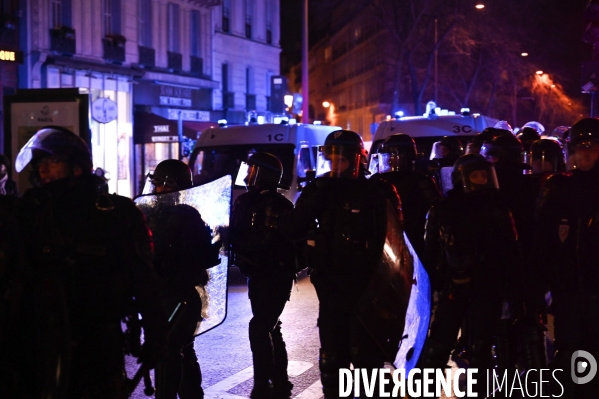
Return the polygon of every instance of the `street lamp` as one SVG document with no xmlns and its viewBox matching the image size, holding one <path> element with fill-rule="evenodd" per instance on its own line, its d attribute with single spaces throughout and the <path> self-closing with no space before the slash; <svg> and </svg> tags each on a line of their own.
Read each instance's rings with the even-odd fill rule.
<svg viewBox="0 0 599 399">
<path fill-rule="evenodd" d="M 323 101 L 322 106 L 325 108 L 329 108 L 331 104 L 330 103 L 329 101 Z"/>
<path fill-rule="evenodd" d="M 485 7 L 485 5 L 480 3 L 476 5 L 475 4 L 475 8 L 479 10 L 484 9 Z"/>
<path fill-rule="evenodd" d="M 539 70 L 535 72 L 537 75 L 543 75 L 544 72 L 541 70 Z"/>
<path fill-rule="evenodd" d="M 527 52 L 522 52 L 521 55 L 523 57 L 525 57 L 529 55 Z"/>
</svg>

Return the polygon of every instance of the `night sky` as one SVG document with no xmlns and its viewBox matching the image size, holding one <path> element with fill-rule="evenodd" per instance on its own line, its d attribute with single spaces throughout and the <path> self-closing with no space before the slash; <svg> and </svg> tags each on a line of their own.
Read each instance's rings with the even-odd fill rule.
<svg viewBox="0 0 599 399">
<path fill-rule="evenodd" d="M 523 26 L 529 37 L 536 44 L 529 50 L 531 62 L 542 67 L 546 72 L 559 77 L 559 81 L 570 96 L 580 97 L 580 70 L 582 61 L 590 60 L 592 56 L 592 45 L 581 42 L 584 28 L 583 13 L 586 4 L 586 0 L 546 0 L 541 2 L 545 6 L 536 8 L 527 15 L 523 13 L 517 23 Z M 302 23 L 301 19 L 303 0 L 281 0 L 281 73 L 286 74 L 291 66 L 301 61 L 301 33 Z M 309 4 L 310 10 L 310 44 L 318 41 L 326 31 L 329 9 L 337 0 L 311 0 Z M 517 5 L 530 0 L 488 0 L 480 2 L 486 4 L 485 12 L 494 12 L 494 2 L 512 2 Z"/>
</svg>

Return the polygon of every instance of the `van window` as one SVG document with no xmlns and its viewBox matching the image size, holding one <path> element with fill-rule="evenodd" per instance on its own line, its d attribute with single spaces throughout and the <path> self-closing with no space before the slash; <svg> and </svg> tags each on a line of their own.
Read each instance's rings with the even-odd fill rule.
<svg viewBox="0 0 599 399">
<path fill-rule="evenodd" d="M 290 186 L 293 178 L 294 154 L 294 145 L 234 145 L 227 146 L 196 148 L 191 155 L 189 165 L 192 171 L 194 185 L 198 185 L 213 181 L 228 174 L 232 175 L 233 181 L 236 178 L 241 162 L 245 162 L 254 152 L 263 151 L 273 154 L 280 160 L 283 165 L 283 175 L 281 181 L 281 185 Z"/>
<path fill-rule="evenodd" d="M 312 170 L 316 170 L 316 162 L 318 151 L 318 146 L 313 146 L 311 147 L 307 144 L 301 143 L 298 159 L 297 170 L 298 177 L 302 178 L 306 178 L 306 172 Z"/>
<path fill-rule="evenodd" d="M 412 137 L 415 141 L 417 148 L 417 152 L 423 154 L 423 158 L 429 159 L 434 143 L 438 141 L 445 136 L 430 136 L 428 137 Z M 372 143 L 370 154 L 376 154 L 384 140 L 378 140 Z M 465 149 L 467 142 L 471 140 L 473 136 L 461 136 L 457 139 L 462 143 L 462 147 Z"/>
</svg>

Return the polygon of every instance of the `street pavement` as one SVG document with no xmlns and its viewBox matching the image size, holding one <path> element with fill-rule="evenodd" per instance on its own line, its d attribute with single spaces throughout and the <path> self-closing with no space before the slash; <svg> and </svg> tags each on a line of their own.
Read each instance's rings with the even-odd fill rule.
<svg viewBox="0 0 599 399">
<path fill-rule="evenodd" d="M 227 317 L 223 324 L 196 338 L 195 349 L 198 355 L 201 368 L 206 399 L 232 399 L 249 398 L 253 383 L 252 359 L 248 336 L 248 325 L 252 315 L 246 287 L 244 280 L 233 274 L 230 279 Z M 318 366 L 319 343 L 317 326 L 318 302 L 314 288 L 308 277 L 302 279 L 294 286 L 291 297 L 281 317 L 283 337 L 287 344 L 290 380 L 294 384 L 293 398 L 304 399 L 321 399 L 322 395 Z M 143 392 L 143 381 L 131 397 L 137 399 L 149 398 Z M 132 358 L 127 361 L 127 373 L 131 377 L 138 366 Z"/>
<path fill-rule="evenodd" d="M 249 398 L 253 383 L 252 357 L 248 337 L 248 325 L 252 315 L 244 279 L 234 271 L 229 279 L 228 308 L 226 320 L 219 326 L 195 338 L 195 348 L 200 362 L 206 399 L 236 399 Z M 290 380 L 294 385 L 292 396 L 295 399 L 319 399 L 323 398 L 319 376 L 318 362 L 319 344 L 317 323 L 318 311 L 318 300 L 313 286 L 308 277 L 303 277 L 294 287 L 290 298 L 281 317 L 283 334 L 288 350 Z M 130 357 L 127 361 L 127 375 L 131 377 L 139 366 Z M 143 381 L 133 394 L 131 398 L 140 399 L 149 398 L 143 392 Z M 449 363 L 455 373 L 458 367 L 451 359 Z M 443 394 L 441 398 L 453 399 L 457 396 Z"/>
</svg>

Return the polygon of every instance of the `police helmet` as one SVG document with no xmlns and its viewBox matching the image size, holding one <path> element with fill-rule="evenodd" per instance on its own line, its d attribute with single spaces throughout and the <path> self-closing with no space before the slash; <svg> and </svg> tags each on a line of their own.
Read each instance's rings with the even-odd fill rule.
<svg viewBox="0 0 599 399">
<path fill-rule="evenodd" d="M 498 136 L 489 142 L 484 143 L 481 149 L 481 155 L 494 164 L 502 166 L 507 165 L 520 165 L 522 162 L 522 155 L 524 151 L 521 141 L 516 137 L 510 134 L 511 135 L 504 135 Z"/>
<path fill-rule="evenodd" d="M 46 126 L 36 132 L 34 136 L 22 147 L 17 156 L 15 162 L 15 168 L 17 172 L 23 171 L 27 165 L 31 162 L 35 163 L 45 157 L 52 157 L 80 167 L 84 173 L 91 173 L 93 167 L 91 153 L 87 145 L 83 139 L 64 127 L 56 126 Z"/>
<path fill-rule="evenodd" d="M 516 136 L 522 143 L 523 147 L 524 147 L 525 151 L 529 151 L 531 144 L 540 139 L 540 134 L 533 128 L 528 126 L 523 128 Z"/>
<path fill-rule="evenodd" d="M 455 162 L 452 177 L 453 187 L 462 187 L 465 193 L 486 189 L 497 189 L 498 185 L 495 170 L 492 164 L 479 154 L 467 154 L 462 156 Z"/>
<path fill-rule="evenodd" d="M 496 136 L 492 133 L 491 129 L 495 128 L 486 128 L 484 131 L 474 136 L 471 140 L 467 145 L 466 150 L 466 154 L 474 153 L 475 154 L 479 154 L 482 146 L 485 142 L 489 142 Z"/>
<path fill-rule="evenodd" d="M 283 166 L 279 159 L 275 156 L 266 152 L 256 152 L 245 162 L 241 164 L 235 185 L 238 185 L 250 187 L 271 188 L 276 188 L 280 182 L 283 172 Z"/>
<path fill-rule="evenodd" d="M 599 142 L 599 119 L 595 118 L 584 118 L 575 123 L 571 128 L 567 139 L 568 149 L 572 153 L 576 146 L 590 147 L 593 142 Z"/>
<path fill-rule="evenodd" d="M 536 131 L 539 136 L 543 134 L 545 131 L 545 127 L 539 122 L 535 121 L 531 121 L 526 123 L 522 126 L 522 131 L 526 128 L 531 128 Z"/>
<path fill-rule="evenodd" d="M 323 167 L 322 171 L 326 171 L 329 177 L 344 178 L 348 178 L 353 179 L 358 177 L 362 168 L 362 164 L 366 162 L 366 151 L 362 139 L 359 134 L 348 130 L 338 130 L 329 134 L 325 140 L 324 145 L 320 147 L 319 162 L 328 163 L 327 167 Z"/>
<path fill-rule="evenodd" d="M 192 187 L 192 174 L 189 166 L 180 160 L 172 159 L 161 161 L 157 166 L 153 174 L 148 175 L 149 180 L 155 188 L 162 186 L 170 191 L 183 190 Z"/>
<path fill-rule="evenodd" d="M 402 133 L 398 133 L 390 136 L 385 139 L 378 150 L 377 159 L 378 157 L 378 171 L 381 173 L 400 171 L 413 171 L 413 162 L 417 157 L 417 150 L 415 142 L 411 136 Z"/>
<path fill-rule="evenodd" d="M 560 145 L 556 140 L 548 139 L 540 139 L 531 144 L 527 157 L 527 161 L 531 168 L 533 174 L 539 174 L 545 172 L 560 172 L 565 170 L 564 154 Z"/>
<path fill-rule="evenodd" d="M 445 136 L 438 141 L 434 143 L 433 148 L 431 152 L 430 159 L 444 159 L 450 162 L 451 166 L 464 152 L 462 144 L 459 139 L 453 137 Z"/>
</svg>

